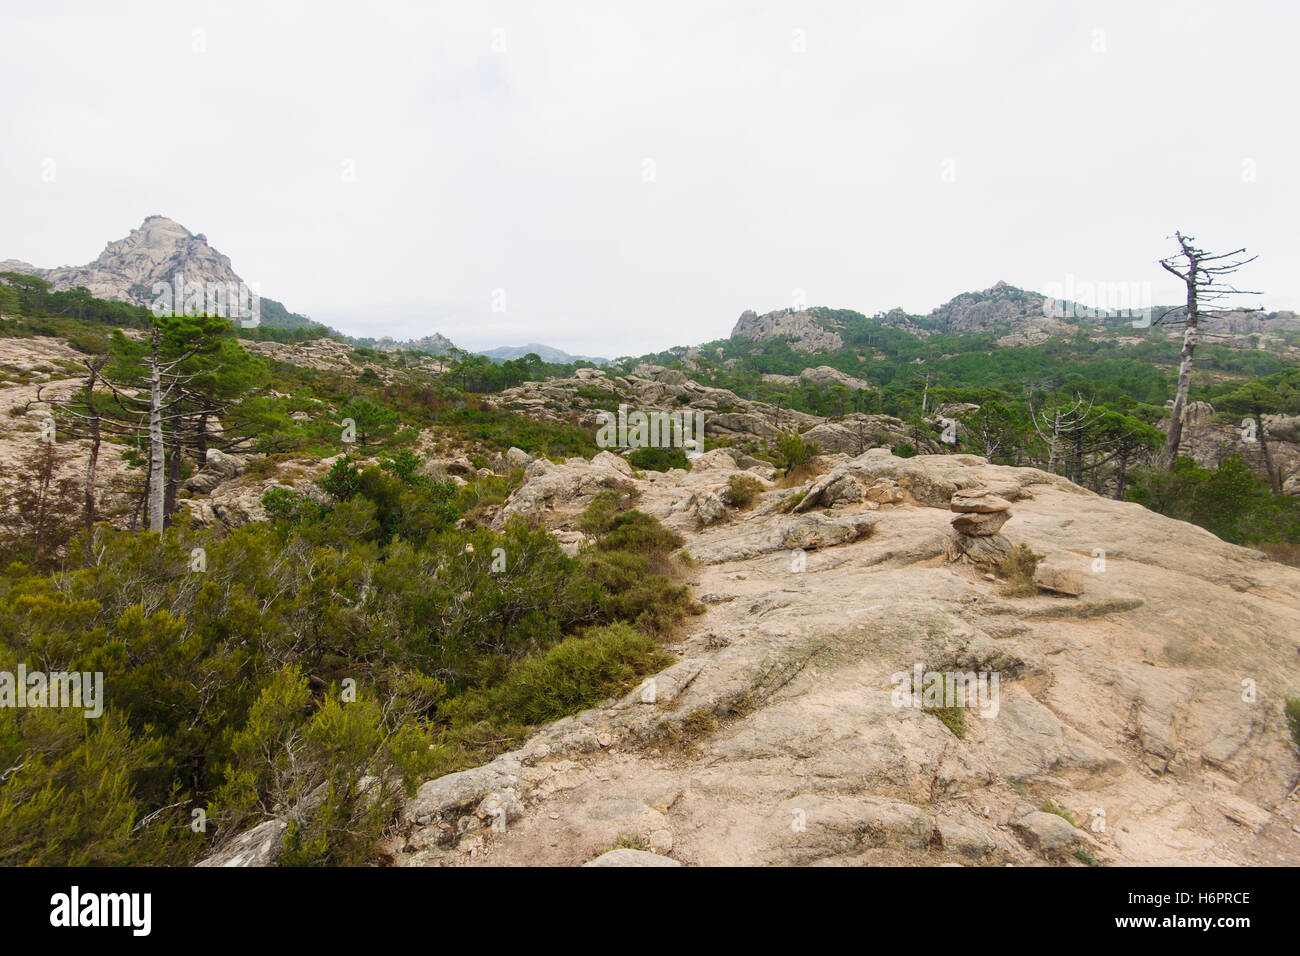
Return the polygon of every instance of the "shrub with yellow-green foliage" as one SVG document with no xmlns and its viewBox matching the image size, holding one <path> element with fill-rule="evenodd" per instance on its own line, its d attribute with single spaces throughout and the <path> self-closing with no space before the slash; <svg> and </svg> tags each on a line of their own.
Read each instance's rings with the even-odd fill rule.
<svg viewBox="0 0 1300 956">
<path fill-rule="evenodd" d="M 47 574 L 17 563 L 0 572 L 0 669 L 103 672 L 106 710 L 97 720 L 69 710 L 0 709 L 0 864 L 187 864 L 248 827 L 274 817 L 285 821 L 284 862 L 353 864 L 367 861 L 401 799 L 402 789 L 498 751 L 535 724 L 601 701 L 665 662 L 655 641 L 693 607 L 665 550 L 676 538 L 650 517 L 629 512 L 612 519 L 598 549 L 569 558 L 550 533 L 515 521 L 502 532 L 454 526 L 456 496 L 394 459 L 390 468 L 339 468 L 333 502 L 323 507 L 284 499 L 273 520 L 220 533 L 177 525 L 161 533 L 134 534 L 100 525 L 72 544 L 62 570 Z M 207 814 L 207 832 L 195 833 L 189 825 L 199 810 Z M 194 570 L 193 555 L 202 548 L 206 570 Z"/>
<path fill-rule="evenodd" d="M 286 864 L 362 863 L 396 812 L 403 789 L 409 794 L 435 763 L 433 737 L 425 726 L 409 719 L 411 711 L 382 707 L 371 696 L 348 700 L 339 686 L 332 686 L 317 706 L 313 701 L 307 678 L 297 665 L 289 665 L 274 675 L 251 707 L 246 724 L 234 735 L 225 782 L 213 798 L 218 822 L 229 832 L 287 811 L 288 819 L 283 860 Z M 429 682 L 406 690 L 427 698 L 416 709 L 422 710 L 441 689 Z"/>
<path fill-rule="evenodd" d="M 758 479 L 751 475 L 732 474 L 728 481 L 727 496 L 730 503 L 738 509 L 745 509 L 751 505 L 762 490 L 762 484 Z"/>
<path fill-rule="evenodd" d="M 606 551 L 625 551 L 633 553 L 667 553 L 681 546 L 685 542 L 680 534 L 664 527 L 658 520 L 640 511 L 632 510 L 620 514 L 613 519 L 608 530 L 600 540 L 599 547 Z"/>
<path fill-rule="evenodd" d="M 615 518 L 630 507 L 639 492 L 621 489 L 604 489 L 595 494 L 579 520 L 579 528 L 585 533 L 593 535 L 604 534 L 611 530 Z"/>
<path fill-rule="evenodd" d="M 1038 594 L 1038 588 L 1034 581 L 1034 576 L 1038 563 L 1044 557 L 1023 543 L 1015 544 L 1010 552 L 993 566 L 994 572 L 1006 579 L 1007 583 L 1002 589 L 1003 595 L 1013 597 L 1028 597 Z"/>
<path fill-rule="evenodd" d="M 540 654 L 511 664 L 499 680 L 486 688 L 471 691 L 447 702 L 440 710 L 449 721 L 452 735 L 471 725 L 489 723 L 495 727 L 525 727 L 542 723 L 593 705 L 633 686 L 640 678 L 666 665 L 671 659 L 660 651 L 652 636 L 622 623 L 594 628 L 580 636 L 568 637 Z"/>
<path fill-rule="evenodd" d="M 1288 698 L 1285 703 L 1285 715 L 1289 731 L 1298 750 L 1300 750 L 1300 698 Z"/>
</svg>

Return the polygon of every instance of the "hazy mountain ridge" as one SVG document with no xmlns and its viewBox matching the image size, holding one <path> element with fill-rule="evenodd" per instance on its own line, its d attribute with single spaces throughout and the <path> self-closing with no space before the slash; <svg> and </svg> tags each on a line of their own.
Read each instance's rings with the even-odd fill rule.
<svg viewBox="0 0 1300 956">
<path fill-rule="evenodd" d="M 1143 331 L 1143 316 L 1097 310 L 1084 303 L 1052 300 L 1042 294 L 999 281 L 987 289 L 960 293 L 925 315 L 907 313 L 902 307 L 860 318 L 925 338 L 934 333 L 965 335 L 998 333 L 998 346 L 1011 347 L 1040 344 L 1049 339 L 1085 333 Z M 787 341 L 793 349 L 813 353 L 834 351 L 842 347 L 843 322 L 835 317 L 838 311 L 821 307 L 778 310 L 761 315 L 749 310 L 741 315 L 730 336 L 761 341 L 779 339 Z M 1241 310 L 1202 318 L 1200 328 L 1208 334 L 1228 337 L 1300 331 L 1300 316 L 1290 310 L 1268 312 Z M 1178 306 L 1149 305 L 1150 323 L 1159 323 L 1162 317 L 1169 328 L 1178 328 L 1186 310 Z"/>
<path fill-rule="evenodd" d="M 596 365 L 606 365 L 610 363 L 610 359 L 602 357 L 579 355 L 574 355 L 554 347 L 537 343 L 532 343 L 520 346 L 502 346 L 486 350 L 481 350 L 474 353 L 497 361 L 506 361 L 520 358 L 531 353 L 536 354 L 545 362 L 552 364 L 571 364 L 577 362 L 589 362 Z"/>
</svg>

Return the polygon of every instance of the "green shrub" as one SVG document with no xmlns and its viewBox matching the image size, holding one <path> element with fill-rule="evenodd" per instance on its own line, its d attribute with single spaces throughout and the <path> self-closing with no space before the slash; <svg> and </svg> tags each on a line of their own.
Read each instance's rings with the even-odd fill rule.
<svg viewBox="0 0 1300 956">
<path fill-rule="evenodd" d="M 92 355 L 102 355 L 108 352 L 109 346 L 107 338 L 100 333 L 89 331 L 82 331 L 72 334 L 68 339 L 68 344 L 77 351 Z"/>
<path fill-rule="evenodd" d="M 283 520 L 296 521 L 300 517 L 302 509 L 307 500 L 302 496 L 285 488 L 275 487 L 267 490 L 260 499 L 263 506 L 270 518 Z"/>
<path fill-rule="evenodd" d="M 637 510 L 631 510 L 618 515 L 611 522 L 609 531 L 600 539 L 599 548 L 608 551 L 625 551 L 633 553 L 670 552 L 684 543 L 682 536 L 676 532 L 666 528 L 655 518 Z"/>
<path fill-rule="evenodd" d="M 1089 848 L 1082 846 L 1078 846 L 1073 851 L 1074 857 L 1090 867 L 1100 867 L 1101 864 L 1095 855 Z"/>
<path fill-rule="evenodd" d="M 733 474 L 728 481 L 727 497 L 731 504 L 738 509 L 743 509 L 748 507 L 753 503 L 763 487 L 758 479 L 750 475 Z"/>
<path fill-rule="evenodd" d="M 591 583 L 598 598 L 600 620 L 629 620 L 639 628 L 653 634 L 667 634 L 696 608 L 690 599 L 688 587 L 673 580 L 670 561 L 662 554 L 631 553 L 624 551 L 597 551 L 584 555 L 584 578 Z"/>
<path fill-rule="evenodd" d="M 1001 591 L 1005 596 L 1016 597 L 1029 597 L 1038 594 L 1038 589 L 1034 581 L 1034 576 L 1038 563 L 1044 557 L 1022 543 L 1015 544 L 1006 557 L 992 565 L 992 571 L 1008 581 Z"/>
<path fill-rule="evenodd" d="M 936 716 L 958 739 L 964 739 L 967 732 L 964 714 L 965 710 L 964 706 L 944 706 L 940 707 L 925 707 L 922 711 Z"/>
<path fill-rule="evenodd" d="M 628 509 L 637 496 L 637 492 L 619 489 L 604 489 L 597 493 L 587 507 L 578 522 L 580 530 L 589 535 L 600 535 L 610 531 L 617 516 Z"/>
<path fill-rule="evenodd" d="M 665 472 L 673 468 L 689 470 L 690 465 L 682 448 L 656 448 L 648 447 L 636 449 L 627 456 L 627 462 L 635 468 L 660 472 Z"/>
<path fill-rule="evenodd" d="M 1171 470 L 1138 472 L 1125 497 L 1161 514 L 1198 524 L 1227 542 L 1243 544 L 1268 543 L 1300 543 L 1300 500 L 1293 496 L 1272 494 L 1265 479 L 1252 474 L 1239 454 L 1226 456 L 1214 472 L 1203 468 L 1187 458 L 1179 458 Z"/>
<path fill-rule="evenodd" d="M 1300 750 L 1300 698 L 1288 698 L 1285 703 L 1285 714 L 1288 727 L 1298 750 Z"/>
<path fill-rule="evenodd" d="M 1049 799 L 1040 807 L 1041 811 L 1059 816 L 1067 821 L 1073 826 L 1077 826 L 1075 819 L 1070 812 L 1062 808 L 1053 801 Z"/>
<path fill-rule="evenodd" d="M 819 452 L 819 444 L 815 441 L 807 440 L 795 430 L 789 430 L 781 433 L 777 441 L 777 450 L 781 466 L 787 470 L 810 464 Z"/>
<path fill-rule="evenodd" d="M 629 849 L 643 851 L 649 851 L 650 846 L 646 839 L 636 834 L 620 833 L 615 840 L 612 849 Z"/>
<path fill-rule="evenodd" d="M 201 842 L 189 829 L 189 808 L 173 807 L 144 822 L 149 799 L 139 786 L 140 777 L 165 770 L 169 761 L 162 739 L 147 733 L 133 733 L 120 711 L 109 709 L 97 720 L 87 720 L 81 711 L 62 709 L 0 709 L 0 760 L 8 770 L 0 790 L 0 866 L 96 866 L 151 863 L 163 858 L 186 858 Z M 168 803 L 185 803 L 185 795 L 174 789 L 167 792 Z"/>
<path fill-rule="evenodd" d="M 360 471 L 356 464 L 347 456 L 342 456 L 337 459 L 331 467 L 329 471 L 318 483 L 320 487 L 338 501 L 348 501 L 360 490 Z"/>
<path fill-rule="evenodd" d="M 552 720 L 591 706 L 631 688 L 640 678 L 663 667 L 672 660 L 659 650 L 653 638 L 625 624 L 613 624 L 593 629 L 581 636 L 568 637 L 542 653 L 513 663 L 498 682 L 486 690 L 472 691 L 449 703 L 442 711 L 453 727 L 483 721 L 528 726 Z"/>
</svg>

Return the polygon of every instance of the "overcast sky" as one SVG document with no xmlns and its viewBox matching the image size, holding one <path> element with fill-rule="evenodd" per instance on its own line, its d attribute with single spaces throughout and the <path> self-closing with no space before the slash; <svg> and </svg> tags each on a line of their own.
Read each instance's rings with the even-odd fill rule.
<svg viewBox="0 0 1300 956">
<path fill-rule="evenodd" d="M 871 312 L 899 306 L 924 313 L 957 293 L 1004 281 L 1038 290 L 1068 282 L 1150 283 L 1157 302 L 1179 298 L 1156 264 L 1179 227 L 1215 250 L 1245 245 L 1262 258 L 1242 277 L 1270 309 L 1300 308 L 1295 44 L 1300 8 L 1286 3 L 801 2 L 503 3 L 62 2 L 5 0 L 0 10 L 1 255 L 48 266 L 86 263 L 151 214 L 163 214 L 202 234 L 267 295 L 351 334 L 444 335 L 469 348 L 538 341 L 589 354 L 632 354 L 727 336 L 742 310 L 771 311 L 796 301 Z"/>
</svg>

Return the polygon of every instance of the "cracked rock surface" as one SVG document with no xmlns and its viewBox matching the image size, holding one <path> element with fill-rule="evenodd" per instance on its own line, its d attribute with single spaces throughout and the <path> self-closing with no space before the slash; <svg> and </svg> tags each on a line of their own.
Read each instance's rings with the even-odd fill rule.
<svg viewBox="0 0 1300 956">
<path fill-rule="evenodd" d="M 618 847 L 628 863 L 650 853 L 687 865 L 912 864 L 1300 864 L 1300 802 L 1289 796 L 1300 768 L 1282 713 L 1284 698 L 1300 696 L 1300 573 L 1189 525 L 1095 495 L 1042 471 L 994 466 L 970 455 L 897 458 L 877 451 L 825 460 L 816 507 L 790 515 L 793 490 L 766 489 L 751 508 L 703 523 L 692 504 L 721 488 L 740 466 L 724 451 L 703 455 L 689 471 L 634 474 L 607 460 L 539 469 L 506 508 L 539 510 L 553 530 L 570 530 L 591 494 L 603 486 L 633 487 L 642 494 L 635 505 L 682 532 L 694 560 L 693 589 L 706 608 L 671 648 L 677 662 L 625 696 L 543 727 L 520 748 L 479 767 L 423 783 L 385 850 L 400 865 L 583 865 Z M 998 531 L 1085 580 L 1079 595 L 1042 590 L 1032 597 L 1006 597 L 1001 582 L 978 565 L 949 562 L 943 548 L 958 502 L 1015 501 L 1014 513 Z M 919 664 L 922 671 L 998 675 L 996 706 L 962 708 L 959 737 L 945 716 L 895 692 Z"/>
</svg>

